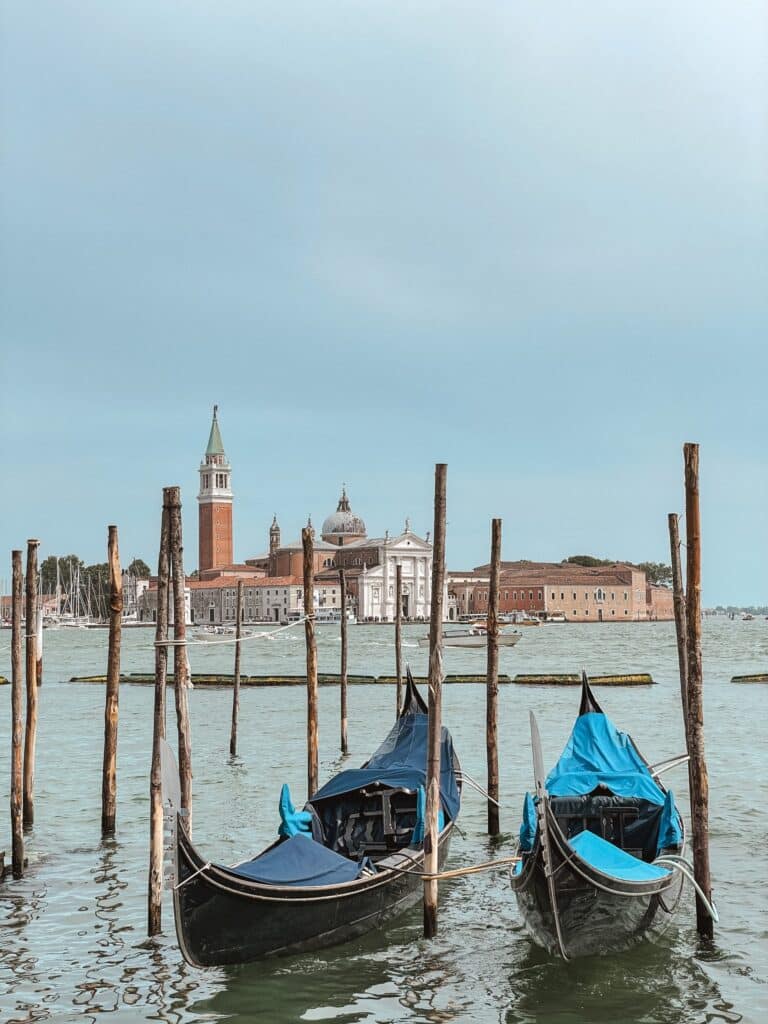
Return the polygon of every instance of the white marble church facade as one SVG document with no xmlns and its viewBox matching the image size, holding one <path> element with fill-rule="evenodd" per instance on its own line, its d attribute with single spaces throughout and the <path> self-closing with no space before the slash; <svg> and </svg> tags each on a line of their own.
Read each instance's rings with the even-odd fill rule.
<svg viewBox="0 0 768 1024">
<path fill-rule="evenodd" d="M 430 614 L 432 557 L 432 545 L 412 532 L 406 522 L 406 528 L 400 536 L 376 541 L 365 541 L 366 547 L 378 547 L 378 564 L 363 568 L 358 578 L 357 615 L 359 620 L 393 621 L 396 614 L 396 566 L 401 565 L 402 589 L 402 614 L 404 619 L 428 619 Z"/>
</svg>

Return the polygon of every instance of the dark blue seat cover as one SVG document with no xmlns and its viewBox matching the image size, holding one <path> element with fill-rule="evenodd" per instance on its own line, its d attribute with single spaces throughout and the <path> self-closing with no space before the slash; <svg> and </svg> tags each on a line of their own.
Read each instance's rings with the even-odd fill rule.
<svg viewBox="0 0 768 1024">
<path fill-rule="evenodd" d="M 364 866 L 340 855 L 303 834 L 297 834 L 253 859 L 231 870 L 238 875 L 265 884 L 279 886 L 320 886 L 337 884 L 354 880 L 361 875 Z"/>
</svg>

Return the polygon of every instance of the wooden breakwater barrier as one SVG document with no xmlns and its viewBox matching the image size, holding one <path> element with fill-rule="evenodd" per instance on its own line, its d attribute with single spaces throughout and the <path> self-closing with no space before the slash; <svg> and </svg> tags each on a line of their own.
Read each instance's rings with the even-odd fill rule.
<svg viewBox="0 0 768 1024">
<path fill-rule="evenodd" d="M 251 687 L 286 686 L 306 686 L 306 675 L 266 675 L 250 676 L 240 675 L 240 685 Z M 234 685 L 234 675 L 226 674 L 192 674 L 192 682 L 194 686 L 207 687 L 228 687 Z M 380 676 L 347 674 L 347 683 L 353 685 L 373 685 L 386 684 L 397 685 L 397 676 Z M 474 684 L 486 684 L 486 675 L 474 674 L 450 674 L 445 677 L 445 683 Z M 121 675 L 120 682 L 126 684 L 153 685 L 155 681 L 154 673 L 130 673 Z M 96 675 L 70 677 L 69 682 L 97 684 L 105 684 L 106 675 Z M 339 685 L 341 676 L 335 673 L 318 673 L 318 685 Z M 499 682 L 508 684 L 513 681 L 509 675 L 499 675 Z M 427 681 L 426 677 L 414 677 L 415 683 L 424 685 Z M 170 674 L 166 676 L 168 685 L 173 685 L 174 677 Z"/>
<path fill-rule="evenodd" d="M 753 683 L 768 682 L 768 673 L 753 673 L 755 674 L 737 675 L 732 677 L 731 682 L 734 683 Z"/>
<path fill-rule="evenodd" d="M 581 686 L 581 676 L 577 674 L 567 674 L 519 674 L 515 676 L 513 682 L 518 685 Z M 653 678 L 649 673 L 634 673 L 630 674 L 596 675 L 589 677 L 589 685 L 622 686 L 634 686 L 655 685 Z"/>
</svg>

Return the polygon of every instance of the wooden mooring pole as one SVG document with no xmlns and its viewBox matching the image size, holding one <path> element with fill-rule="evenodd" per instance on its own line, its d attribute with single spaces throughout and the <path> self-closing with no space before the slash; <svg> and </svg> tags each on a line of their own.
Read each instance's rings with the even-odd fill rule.
<svg viewBox="0 0 768 1024">
<path fill-rule="evenodd" d="M 676 632 L 682 705 L 686 738 L 688 744 L 688 707 L 687 682 L 688 678 L 687 659 L 687 633 L 685 596 L 683 587 L 680 548 L 679 525 L 679 516 L 675 513 L 669 513 L 668 522 L 670 542 L 674 613 Z"/>
<path fill-rule="evenodd" d="M 230 755 L 234 757 L 237 753 L 237 739 L 240 697 L 241 632 L 243 579 L 239 579 L 237 588 L 236 605 L 236 620 L 233 691 L 230 743 Z"/>
<path fill-rule="evenodd" d="M 445 572 L 446 488 L 447 468 L 446 464 L 436 464 L 435 471 L 433 565 L 432 569 L 428 683 L 429 687 L 427 765 L 426 780 L 427 784 L 424 845 L 424 872 L 433 876 L 438 873 L 438 819 L 440 804 L 441 741 L 442 639 L 443 599 Z M 424 882 L 424 936 L 432 939 L 437 933 L 438 885 L 436 878 L 425 877 Z"/>
<path fill-rule="evenodd" d="M 185 577 L 183 565 L 182 514 L 180 487 L 170 487 L 165 489 L 170 516 L 170 549 L 174 620 L 174 661 L 174 693 L 177 722 L 178 756 L 182 813 L 186 814 L 186 830 L 192 835 L 192 766 L 191 733 L 188 697 L 188 689 L 191 682 L 186 646 L 186 620 Z"/>
<path fill-rule="evenodd" d="M 163 884 L 163 816 L 160 741 L 165 738 L 166 683 L 168 656 L 168 614 L 170 543 L 170 516 L 164 493 L 158 565 L 157 601 L 155 643 L 155 678 L 153 724 L 153 740 L 150 783 L 150 846 L 148 892 L 148 936 L 154 936 L 161 931 L 162 890 Z"/>
<path fill-rule="evenodd" d="M 23 820 L 22 810 L 23 800 L 23 750 L 22 695 L 23 681 L 22 658 L 22 620 L 23 586 L 22 550 L 13 550 L 12 555 L 12 603 L 11 614 L 12 626 L 11 649 L 12 681 L 11 706 L 12 726 L 11 787 L 10 805 L 11 819 L 12 873 L 15 880 L 23 877 L 24 857 Z"/>
<path fill-rule="evenodd" d="M 38 710 L 37 677 L 37 638 L 36 619 L 38 580 L 37 559 L 39 540 L 29 539 L 27 546 L 25 627 L 26 681 L 26 719 L 23 776 L 23 826 L 30 829 L 34 823 L 34 794 L 36 739 Z"/>
<path fill-rule="evenodd" d="M 396 715 L 400 714 L 403 698 L 402 646 L 402 565 L 396 564 L 396 580 L 395 635 L 395 664 L 397 685 L 396 690 Z"/>
<path fill-rule="evenodd" d="M 36 678 L 38 690 L 42 686 L 43 680 L 43 643 L 44 639 L 43 624 L 43 612 L 41 604 L 36 610 L 35 621 L 37 662 L 36 667 Z M 39 599 L 42 600 L 42 594 Z"/>
<path fill-rule="evenodd" d="M 699 444 L 685 443 L 684 450 L 686 505 L 687 584 L 686 589 L 687 655 L 687 710 L 690 763 L 690 792 L 694 876 L 706 899 L 711 902 L 711 881 L 709 855 L 709 787 L 704 745 L 703 712 L 703 671 L 701 641 L 701 538 L 699 496 Z M 702 901 L 697 894 L 696 903 L 697 930 L 703 938 L 711 939 L 713 935 L 713 921 Z"/>
<path fill-rule="evenodd" d="M 488 835 L 496 836 L 500 833 L 499 798 L 498 729 L 498 672 L 499 660 L 498 637 L 499 632 L 498 617 L 502 523 L 501 519 L 493 518 L 491 526 L 491 559 L 487 633 L 486 723 L 488 814 Z"/>
<path fill-rule="evenodd" d="M 109 631 L 104 725 L 104 740 L 102 786 L 102 835 L 109 835 L 115 832 L 117 783 L 116 768 L 118 730 L 121 634 L 123 604 L 122 581 L 119 554 L 117 526 L 111 524 L 108 528 L 108 565 L 110 592 L 109 603 Z"/>
<path fill-rule="evenodd" d="M 318 790 L 319 766 L 318 733 L 318 680 L 317 651 L 315 635 L 313 528 L 308 525 L 302 529 L 304 602 L 307 686 L 307 755 L 308 799 Z"/>
<path fill-rule="evenodd" d="M 344 568 L 339 568 L 341 611 L 341 620 L 340 637 L 341 643 L 340 666 L 340 748 L 343 755 L 348 755 L 348 716 L 347 701 L 348 697 L 347 662 L 348 645 L 347 628 L 347 602 L 346 579 Z"/>
</svg>

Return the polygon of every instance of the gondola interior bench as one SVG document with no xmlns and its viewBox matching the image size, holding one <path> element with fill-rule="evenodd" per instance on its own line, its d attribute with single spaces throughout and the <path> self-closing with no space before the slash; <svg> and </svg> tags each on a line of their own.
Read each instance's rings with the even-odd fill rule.
<svg viewBox="0 0 768 1024">
<path fill-rule="evenodd" d="M 641 798 L 596 793 L 577 797 L 556 797 L 551 799 L 552 810 L 566 838 L 572 843 L 574 837 L 584 832 L 588 832 L 642 860 L 651 861 L 656 857 L 660 824 L 663 812 L 663 805 L 657 805 Z"/>
<path fill-rule="evenodd" d="M 620 880 L 634 882 L 653 881 L 671 874 L 668 869 L 643 861 L 605 840 L 589 830 L 584 830 L 569 840 L 569 844 L 581 858 L 603 874 Z"/>
</svg>

